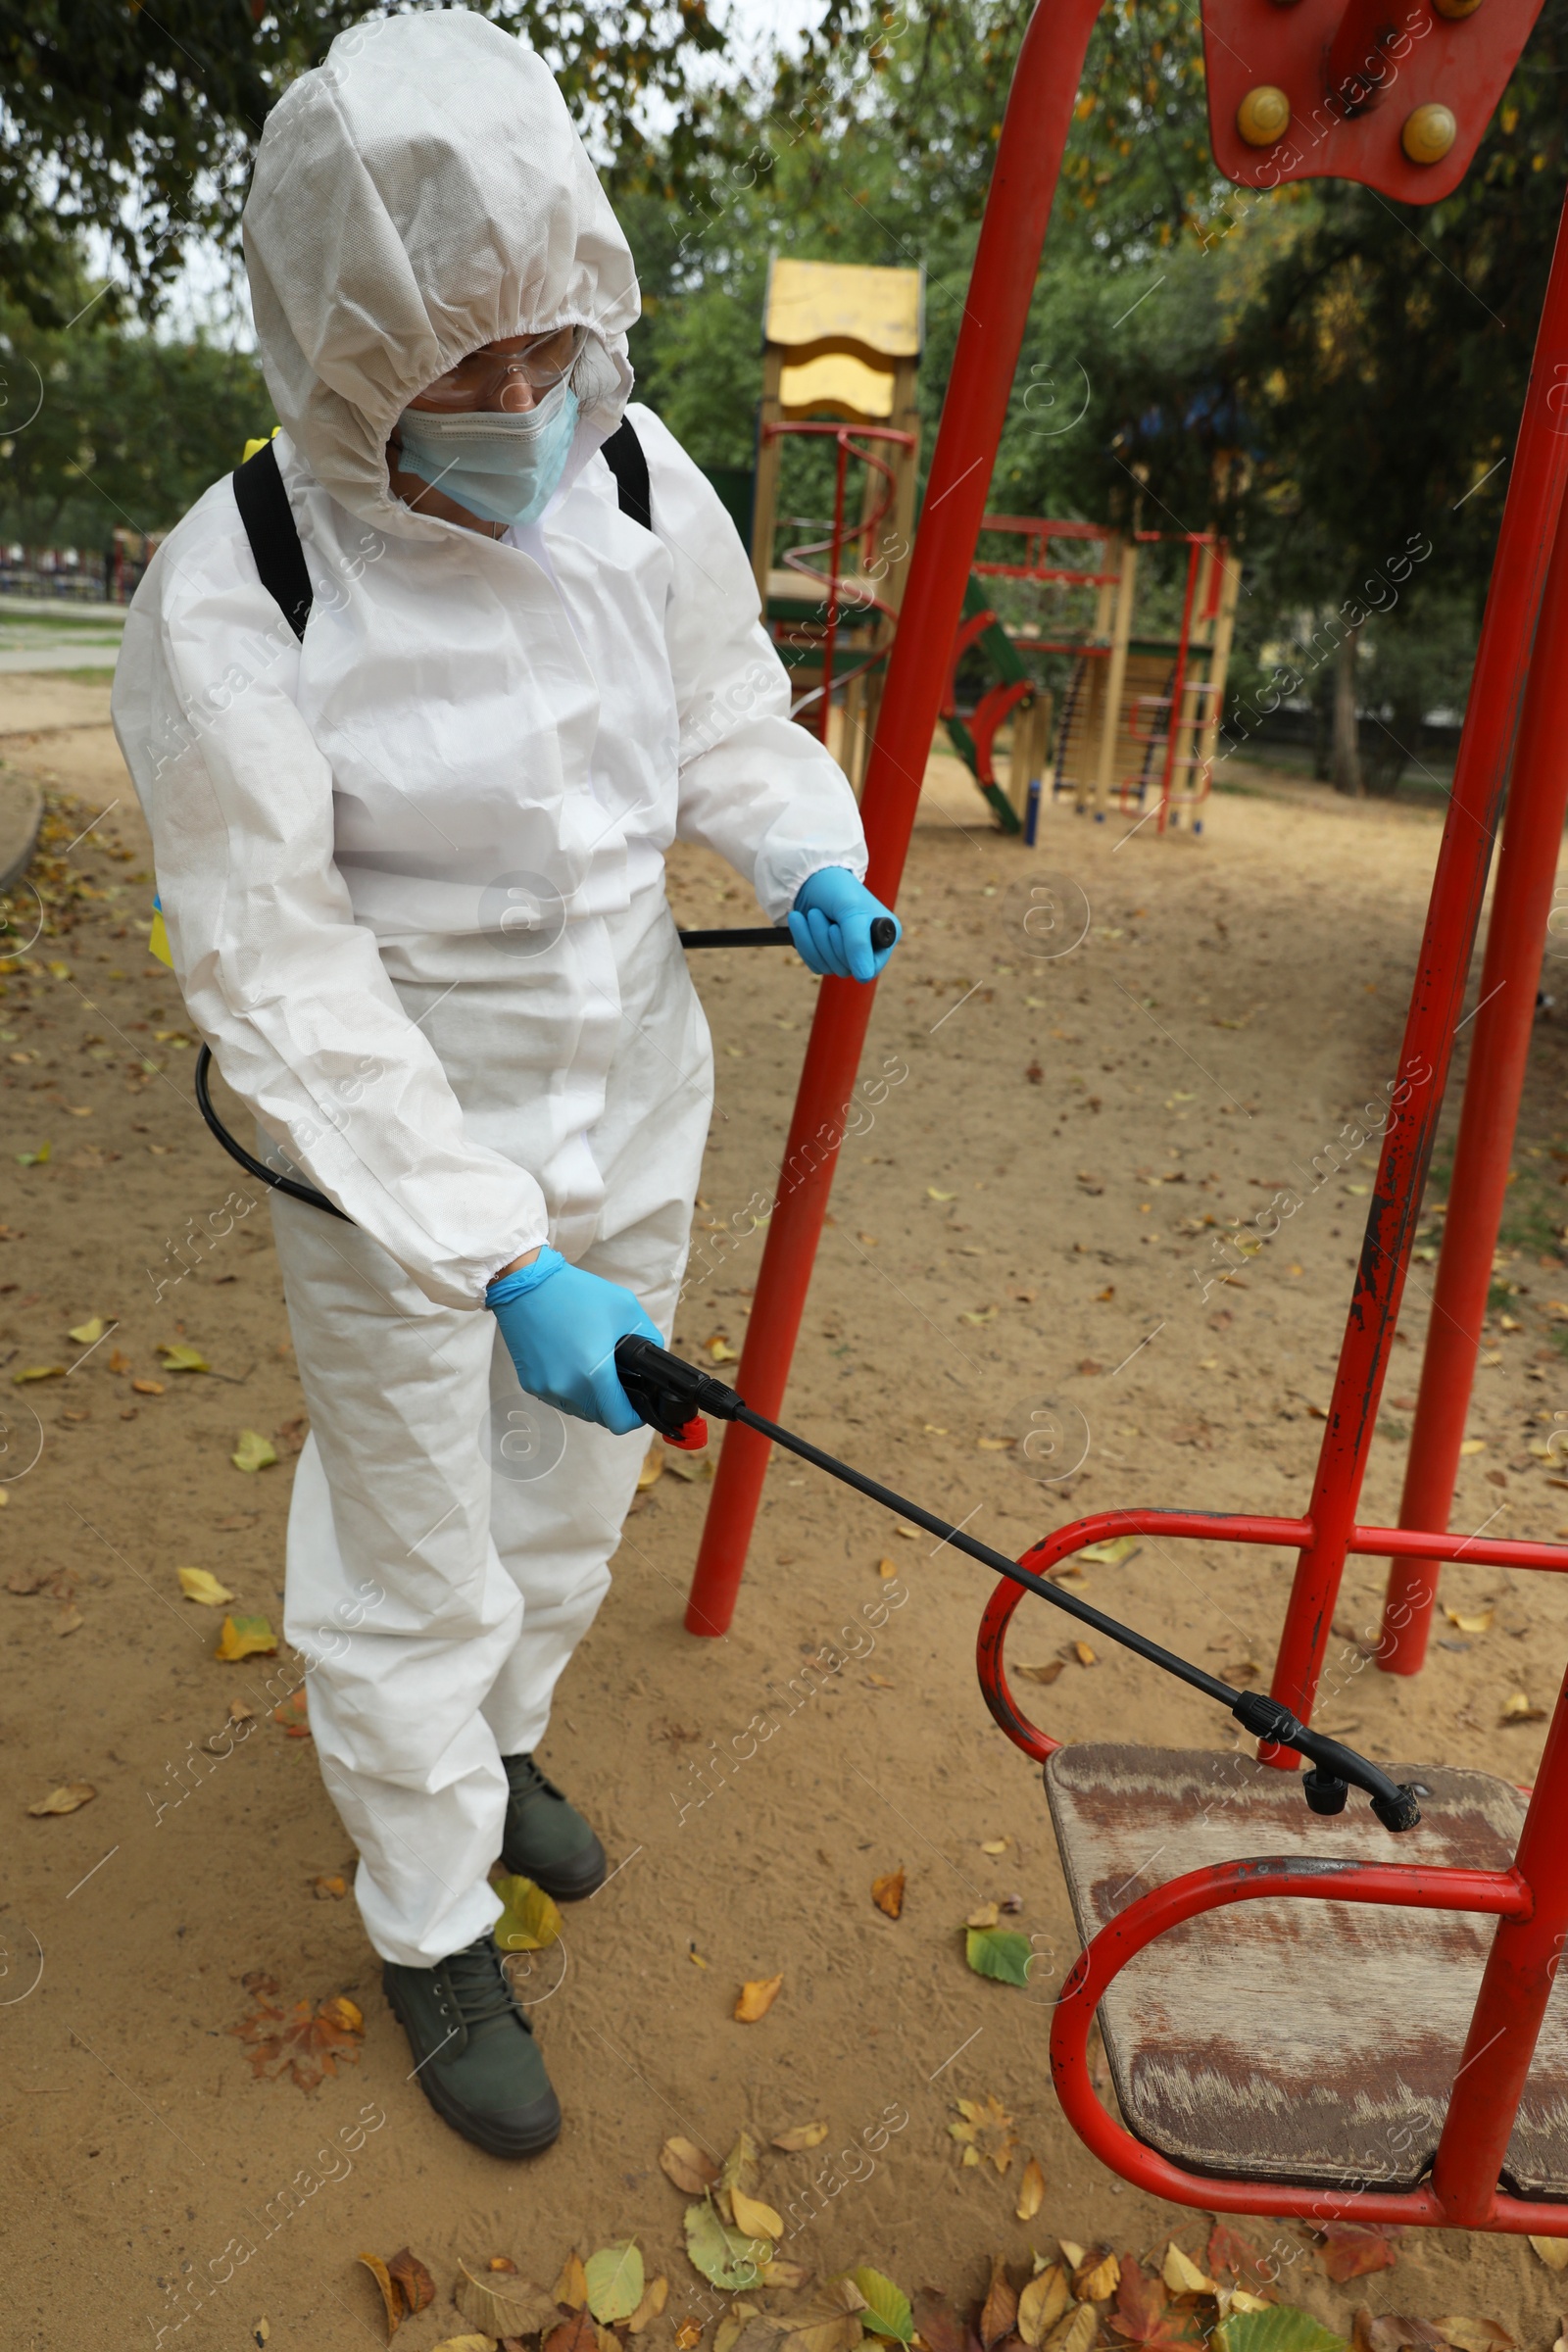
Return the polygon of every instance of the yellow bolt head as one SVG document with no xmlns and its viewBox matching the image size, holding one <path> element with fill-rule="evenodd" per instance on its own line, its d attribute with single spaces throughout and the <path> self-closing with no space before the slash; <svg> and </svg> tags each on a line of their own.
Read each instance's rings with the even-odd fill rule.
<svg viewBox="0 0 1568 2352">
<path fill-rule="evenodd" d="M 1290 103 L 1285 91 L 1273 85 L 1257 85 L 1248 92 L 1237 111 L 1237 128 L 1244 141 L 1255 147 L 1266 147 L 1277 143 L 1288 129 L 1291 118 Z"/>
<path fill-rule="evenodd" d="M 1447 20 L 1459 20 L 1469 17 L 1481 6 L 1481 0 L 1432 0 L 1435 12 Z"/>
<path fill-rule="evenodd" d="M 1432 165 L 1446 157 L 1453 145 L 1457 132 L 1456 119 L 1447 107 L 1438 103 L 1426 103 L 1413 110 L 1402 126 L 1400 144 L 1407 159 L 1416 165 Z"/>
</svg>

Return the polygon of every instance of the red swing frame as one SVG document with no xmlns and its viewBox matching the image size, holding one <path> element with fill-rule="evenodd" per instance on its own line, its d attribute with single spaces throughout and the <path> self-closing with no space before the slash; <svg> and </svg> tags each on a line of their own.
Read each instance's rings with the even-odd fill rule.
<svg viewBox="0 0 1568 2352">
<path fill-rule="evenodd" d="M 1550 1827 L 1568 1814 L 1568 1684 L 1559 1696 L 1513 1868 L 1494 1874 L 1377 1862 L 1323 1872 L 1250 1861 L 1193 1872 L 1135 1902 L 1095 1937 L 1070 1974 L 1053 2026 L 1053 2071 L 1068 2120 L 1105 2164 L 1155 2194 L 1210 2209 L 1568 2235 L 1568 2205 L 1517 2199 L 1498 2188 L 1499 2173 L 1568 1927 L 1568 1848 Z M 1346 1557 L 1373 1552 L 1394 1560 L 1381 1662 L 1401 1673 L 1419 1669 L 1441 1561 L 1568 1571 L 1568 1548 L 1449 1536 L 1446 1524 L 1515 1124 L 1568 794 L 1568 531 L 1559 528 L 1568 462 L 1568 238 L 1560 227 L 1527 393 L 1396 1085 L 1308 1512 L 1300 1520 L 1142 1511 L 1098 1514 L 1061 1530 L 1025 1558 L 1038 1572 L 1105 1536 L 1146 1531 L 1295 1547 L 1298 1557 L 1271 1690 L 1309 1721 Z M 1191 2175 L 1138 2141 L 1101 2108 L 1087 2070 L 1088 2032 L 1106 1984 L 1147 1941 L 1199 1911 L 1277 1895 L 1476 1911 L 1498 1921 L 1431 2179 L 1412 2191 L 1319 2187 Z M 891 905 L 902 872 L 1085 56 L 1102 0 L 1042 0 L 1028 25 L 1015 71 L 862 798 L 872 888 Z M 1384 0 L 1203 0 L 1213 148 L 1228 177 L 1256 187 L 1335 172 L 1407 202 L 1434 202 L 1461 177 L 1539 10 L 1539 0 L 1494 0 L 1476 17 L 1449 17 L 1444 0 L 1410 0 L 1396 30 Z M 737 1385 L 757 1411 L 777 1419 L 871 1008 L 872 990 L 823 981 L 783 1160 L 789 1170 L 771 1220 Z M 1467 1095 L 1399 1530 L 1359 1527 L 1355 1514 L 1394 1338 L 1505 790 L 1507 806 Z M 716 1637 L 730 1624 L 766 1467 L 767 1442 L 735 1423 L 728 1426 L 685 1621 L 692 1632 Z M 995 1717 L 1028 1755 L 1045 1756 L 1056 1744 L 1018 1714 L 1006 1687 L 1002 1644 L 1021 1589 L 1003 1584 L 986 1611 L 980 1638 L 981 1682 Z M 1292 102 L 1285 154 L 1247 145 L 1236 121 L 1265 57 Z M 1410 97 L 1446 103 L 1458 130 L 1445 159 L 1418 167 L 1401 142 Z M 1327 54 L 1334 76 L 1364 73 L 1345 103 L 1312 104 Z M 1382 104 L 1404 70 L 1397 40 L 1427 42 L 1396 106 Z M 1262 1760 L 1293 1769 L 1296 1754 L 1274 1748 Z"/>
</svg>

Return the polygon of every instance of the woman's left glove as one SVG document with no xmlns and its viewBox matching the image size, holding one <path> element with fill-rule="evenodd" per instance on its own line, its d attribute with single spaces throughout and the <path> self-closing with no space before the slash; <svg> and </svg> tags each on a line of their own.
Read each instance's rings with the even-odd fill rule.
<svg viewBox="0 0 1568 2352">
<path fill-rule="evenodd" d="M 662 1346 L 662 1336 L 631 1292 L 572 1264 L 546 1247 L 531 1263 L 494 1281 L 485 1293 L 523 1389 L 564 1412 L 618 1434 L 628 1434 L 643 1426 L 616 1376 L 612 1350 L 620 1338 L 636 1334 Z"/>
<path fill-rule="evenodd" d="M 792 940 L 803 960 L 818 975 L 846 977 L 864 983 L 878 976 L 889 959 L 902 928 L 890 911 L 845 867 L 827 866 L 810 875 L 798 891 L 788 922 Z M 894 940 L 883 949 L 872 947 L 870 926 L 880 918 L 894 923 Z"/>
</svg>

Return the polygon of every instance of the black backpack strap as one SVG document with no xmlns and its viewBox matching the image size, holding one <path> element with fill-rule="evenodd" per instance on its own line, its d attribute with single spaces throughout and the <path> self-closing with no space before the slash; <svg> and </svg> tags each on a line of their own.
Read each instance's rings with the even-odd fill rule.
<svg viewBox="0 0 1568 2352">
<path fill-rule="evenodd" d="M 263 584 L 280 608 L 298 639 L 303 640 L 314 598 L 298 531 L 277 463 L 273 441 L 270 440 L 230 476 L 239 513 Z"/>
<path fill-rule="evenodd" d="M 602 444 L 601 453 L 615 478 L 620 512 L 649 531 L 653 529 L 650 475 L 646 455 L 628 417 L 624 417 L 615 432 Z"/>
</svg>

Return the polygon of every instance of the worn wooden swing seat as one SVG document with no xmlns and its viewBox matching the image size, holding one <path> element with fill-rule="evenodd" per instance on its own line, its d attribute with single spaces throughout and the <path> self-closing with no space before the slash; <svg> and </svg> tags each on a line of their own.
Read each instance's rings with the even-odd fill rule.
<svg viewBox="0 0 1568 2352">
<path fill-rule="evenodd" d="M 1480 1914 L 1278 1898 L 1241 1902 L 1166 1930 L 1110 1982 L 1097 2011 L 1123 2120 L 1136 2137 L 1174 2162 L 1222 2177 L 1398 2190 L 1414 2188 L 1431 2168 L 1496 1923 Z M 1133 1902 L 1187 1872 L 1251 1854 L 1301 1860 L 1371 1859 L 1380 1835 L 1362 1808 L 1320 1819 L 1304 1807 L 1298 1779 L 1240 1755 L 1089 1743 L 1056 1748 L 1045 1765 L 1045 1785 L 1078 1929 L 1086 1944 Z M 1422 1825 L 1399 1839 L 1400 1862 L 1501 1872 L 1511 1869 L 1526 1807 L 1514 1787 L 1480 1772 L 1398 1765 L 1391 1774 L 1421 1786 Z M 1568 2200 L 1568 2003 L 1555 1985 L 1502 2169 L 1505 2181 L 1522 2196 Z"/>
</svg>

